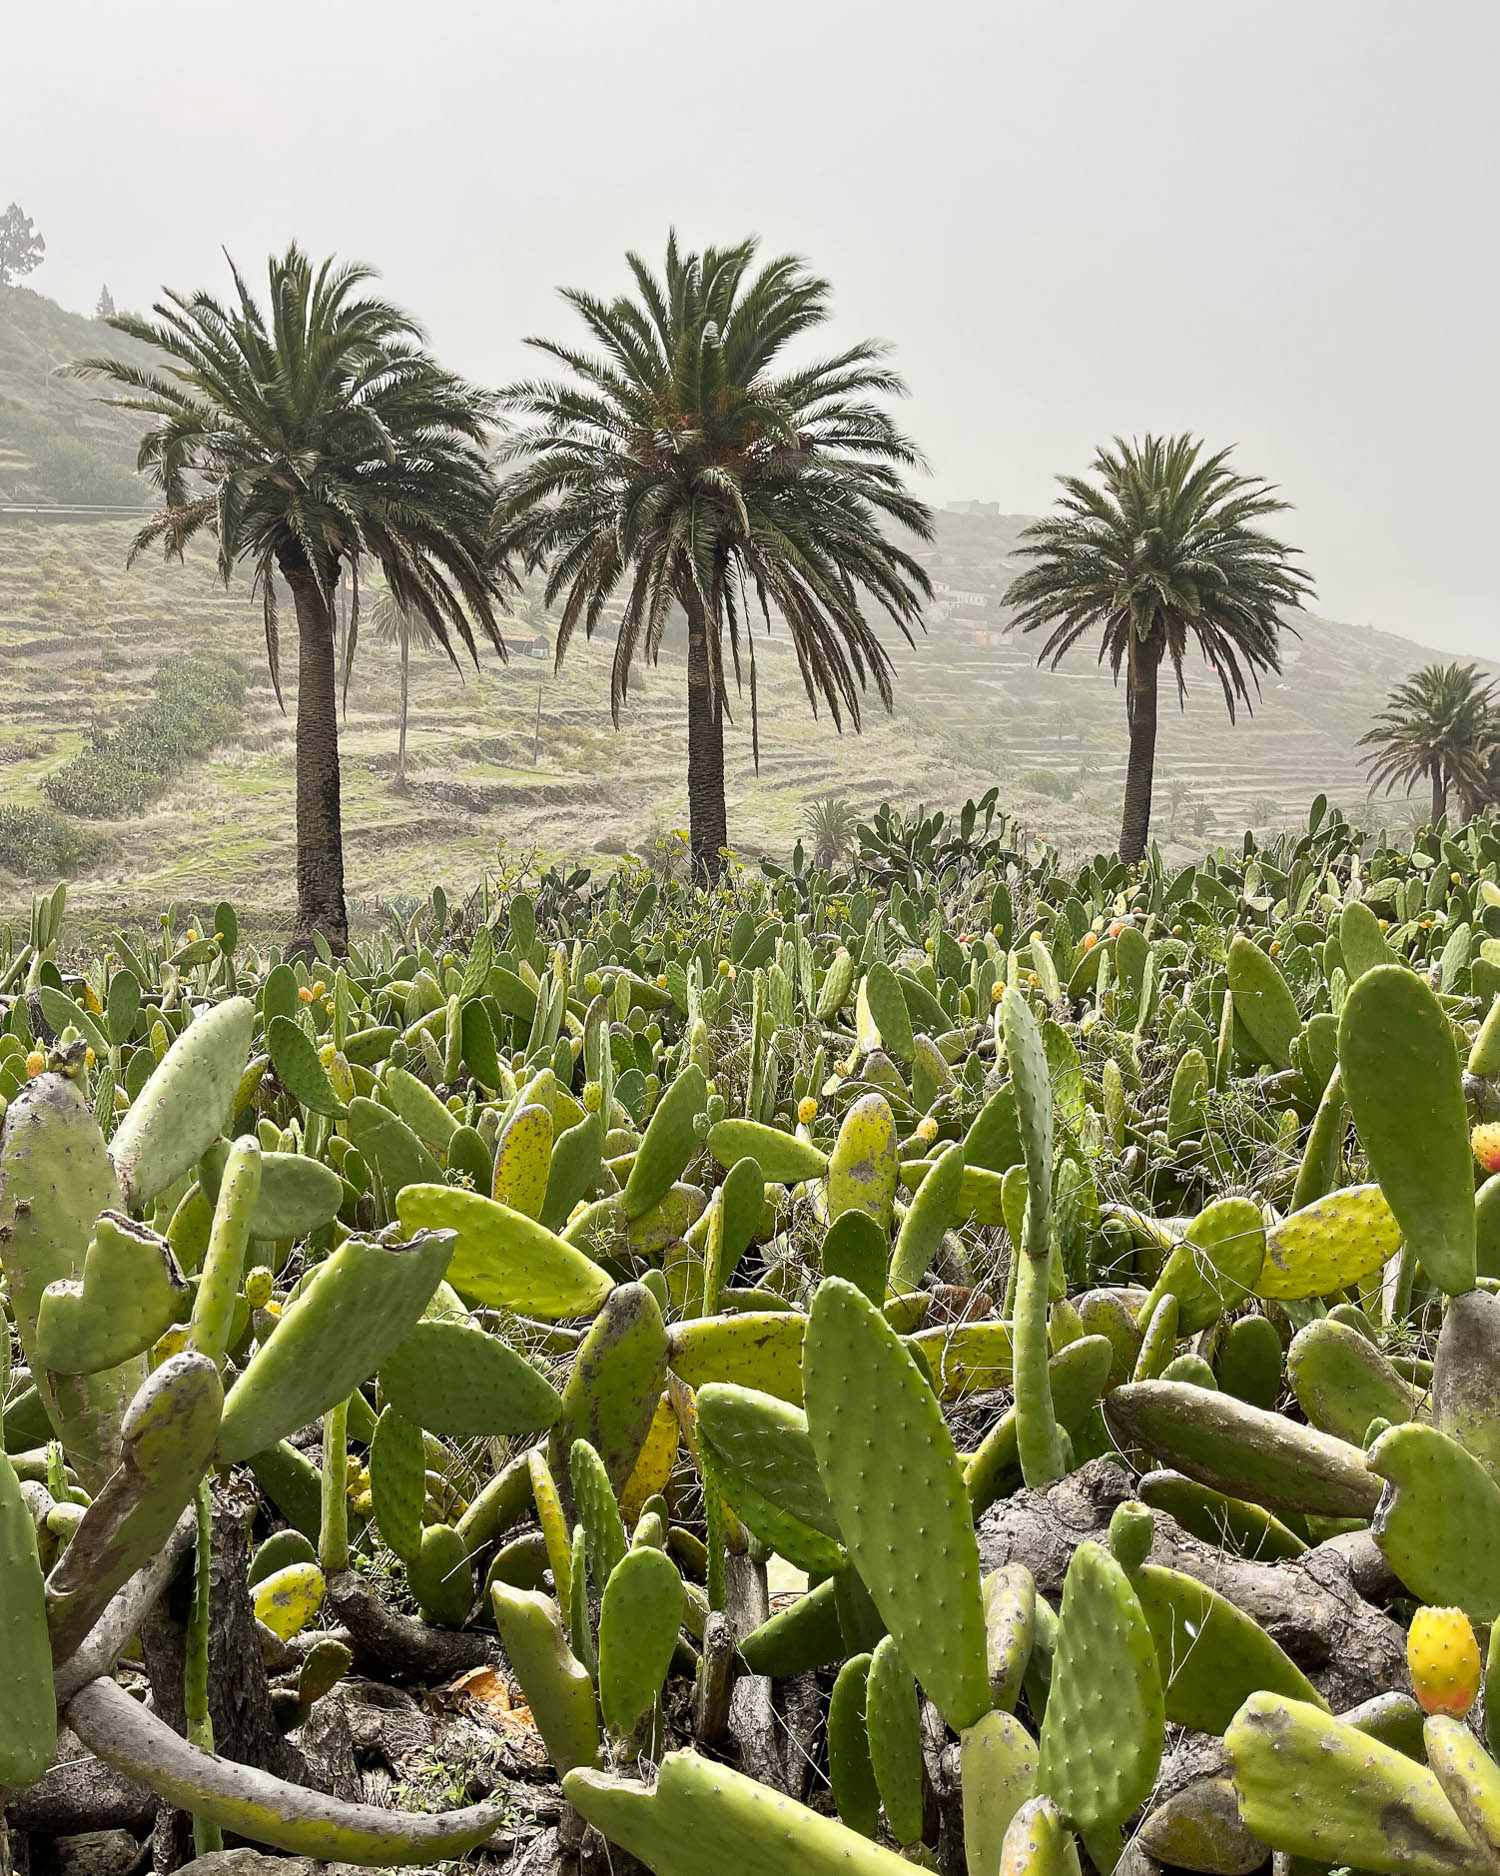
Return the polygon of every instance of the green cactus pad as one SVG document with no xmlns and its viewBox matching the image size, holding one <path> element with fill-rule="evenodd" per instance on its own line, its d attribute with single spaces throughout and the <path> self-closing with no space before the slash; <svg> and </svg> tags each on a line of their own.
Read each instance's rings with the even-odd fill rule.
<svg viewBox="0 0 1500 1876">
<path fill-rule="evenodd" d="M 251 1212 L 249 1231 L 251 1238 L 264 1241 L 300 1240 L 333 1220 L 344 1201 L 344 1187 L 336 1169 L 302 1153 L 267 1151 L 261 1154 L 261 1181 Z M 222 1139 L 208 1148 L 198 1163 L 198 1184 L 210 1208 L 217 1200 L 231 1144 Z"/>
<path fill-rule="evenodd" d="M 745 1481 L 756 1493 L 796 1519 L 831 1538 L 839 1538 L 838 1522 L 821 1479 L 805 1413 L 772 1395 L 731 1383 L 711 1382 L 697 1393 L 697 1426 L 700 1439 L 714 1448 L 720 1473 L 731 1472 Z"/>
<path fill-rule="evenodd" d="M 915 1844 L 922 1838 L 924 1806 L 924 1773 L 917 1687 L 894 1638 L 887 1634 L 874 1649 L 867 1685 L 866 1721 L 872 1767 L 891 1831 L 902 1846 Z"/>
<path fill-rule="evenodd" d="M 886 1292 L 887 1267 L 890 1256 L 890 1243 L 886 1230 L 867 1213 L 859 1210 L 845 1210 L 831 1225 L 825 1234 L 820 1255 L 822 1275 L 841 1277 L 855 1284 L 877 1307 L 883 1302 Z"/>
<path fill-rule="evenodd" d="M 1462 1608 L 1474 1621 L 1489 1622 L 1500 1616 L 1500 1489 L 1480 1462 L 1446 1434 L 1431 1426 L 1412 1424 L 1393 1428 L 1379 1437 L 1368 1454 L 1369 1471 L 1387 1483 L 1372 1525 L 1378 1547 L 1398 1577 L 1420 1601 Z"/>
<path fill-rule="evenodd" d="M 233 996 L 197 1017 L 172 1045 L 113 1134 L 110 1155 L 130 1209 L 138 1211 L 192 1167 L 232 1119 L 231 1110 L 249 1054 L 255 1018 L 254 1005 L 246 998 Z"/>
<path fill-rule="evenodd" d="M 1351 984 L 1368 971 L 1398 962 L 1380 927 L 1380 923 L 1368 905 L 1358 900 L 1352 900 L 1342 908 L 1338 923 L 1338 944 L 1346 975 Z"/>
<path fill-rule="evenodd" d="M 1357 1445 L 1363 1442 L 1365 1431 L 1377 1416 L 1396 1426 L 1413 1419 L 1420 1393 L 1398 1373 L 1392 1364 L 1358 1329 L 1331 1318 L 1320 1318 L 1299 1331 L 1288 1349 L 1287 1372 L 1297 1400 L 1311 1426 Z"/>
<path fill-rule="evenodd" d="M 454 1116 L 435 1092 L 407 1070 L 399 1067 L 386 1067 L 383 1078 L 384 1093 L 392 1110 L 430 1150 L 436 1153 L 445 1153 L 458 1124 Z"/>
<path fill-rule="evenodd" d="M 962 1473 L 940 1407 L 918 1366 L 878 1310 L 852 1285 L 830 1278 L 815 1293 L 808 1321 L 803 1363 L 809 1426 L 824 1484 L 851 1556 L 886 1626 L 939 1711 L 958 1729 L 973 1723 L 990 1706 L 977 1543 Z"/>
<path fill-rule="evenodd" d="M 1002 1853 L 1007 1833 L 1019 1809 L 1035 1796 L 1038 1755 L 1034 1742 L 1011 1713 L 997 1711 L 985 1715 L 961 1737 L 960 1756 L 965 1856 L 968 1876 L 998 1876 L 1003 1867 Z"/>
<path fill-rule="evenodd" d="M 1069 1433 L 1081 1424 L 1100 1399 L 1109 1376 L 1112 1357 L 1111 1343 L 1102 1335 L 1089 1335 L 1069 1343 L 1049 1358 L 1047 1373 L 1057 1424 Z M 994 1425 L 965 1467 L 965 1484 L 976 1515 L 994 1501 L 1020 1469 L 1015 1409 L 1013 1405 Z"/>
<path fill-rule="evenodd" d="M 1117 1827 L 1146 1797 L 1155 1781 L 1163 1744 L 1163 1698 L 1153 1639 L 1145 1616 L 1125 1571 L 1103 1546 L 1088 1540 L 1076 1549 L 1065 1579 L 1039 1751 L 1038 1786 L 1078 1830 L 1090 1832 Z"/>
<path fill-rule="evenodd" d="M 122 1213 L 105 1211 L 98 1218 L 84 1258 L 82 1282 L 54 1281 L 42 1294 L 35 1335 L 35 1355 L 43 1367 L 59 1373 L 96 1373 L 144 1353 L 172 1325 L 185 1319 L 191 1309 L 191 1292 L 165 1239 Z"/>
<path fill-rule="evenodd" d="M 725 1119 L 711 1126 L 706 1140 L 711 1154 L 720 1166 L 728 1170 L 745 1158 L 754 1158 L 765 1181 L 780 1185 L 794 1185 L 826 1177 L 829 1165 L 828 1155 L 814 1144 L 761 1122 L 745 1119 Z"/>
<path fill-rule="evenodd" d="M 524 1357 L 495 1337 L 460 1322 L 427 1320 L 417 1323 L 379 1368 L 383 1397 L 402 1414 L 429 1432 L 462 1440 L 533 1433 L 553 1426 L 562 1410 L 561 1396 Z"/>
<path fill-rule="evenodd" d="M 6 1691 L 0 1706 L 0 1786 L 23 1790 L 40 1778 L 50 1764 L 58 1730 L 44 1584 L 33 1519 L 11 1462 L 0 1453 L 0 1671 Z M 0 1335 L 8 1335 L 8 1329 L 0 1322 Z"/>
<path fill-rule="evenodd" d="M 574 1770 L 564 1780 L 564 1794 L 602 1834 L 661 1876 L 700 1876 L 708 1869 L 732 1867 L 743 1876 L 786 1876 L 793 1867 L 797 1876 L 910 1876 L 910 1864 L 831 1818 L 824 1817 L 723 1764 L 685 1751 L 666 1756 L 655 1789 L 597 1772 Z"/>
<path fill-rule="evenodd" d="M 1286 1070 L 1291 1064 L 1291 1045 L 1302 1024 L 1295 999 L 1276 961 L 1241 932 L 1236 934 L 1231 942 L 1228 959 L 1228 978 L 1236 1015 L 1262 1057 L 1274 1067 Z"/>
<path fill-rule="evenodd" d="M 406 1243 L 386 1244 L 364 1239 L 347 1239 L 317 1270 L 237 1379 L 225 1404 L 219 1449 L 220 1464 L 232 1464 L 262 1451 L 348 1396 L 392 1354 L 421 1317 L 444 1276 L 454 1241 L 448 1232 L 421 1232 Z"/>
<path fill-rule="evenodd" d="M 626 1533 L 612 1482 L 597 1451 L 585 1439 L 576 1440 L 569 1454 L 569 1475 L 579 1522 L 585 1534 L 588 1568 L 597 1592 L 601 1594 L 609 1577 L 628 1549 Z"/>
<path fill-rule="evenodd" d="M 1379 1185 L 1366 1185 L 1333 1192 L 1285 1218 L 1267 1232 L 1265 1260 L 1255 1290 L 1263 1297 L 1279 1300 L 1295 1300 L 1323 1295 L 1364 1282 L 1383 1266 L 1401 1245 L 1401 1229 Z"/>
<path fill-rule="evenodd" d="M 811 1575 L 825 1576 L 842 1567 L 846 1559 L 840 1545 L 757 1492 L 740 1474 L 721 1465 L 717 1449 L 710 1443 L 700 1442 L 699 1461 L 706 1494 L 714 1495 L 732 1510 L 756 1539 L 795 1567 Z"/>
<path fill-rule="evenodd" d="M 965 1170 L 965 1155 L 962 1143 L 949 1146 L 926 1171 L 909 1204 L 899 1230 L 890 1263 L 889 1280 L 891 1289 L 898 1294 L 917 1287 L 926 1273 L 946 1231 L 952 1226 L 958 1211 Z"/>
<path fill-rule="evenodd" d="M 407 1185 L 442 1184 L 441 1168 L 415 1133 L 396 1115 L 373 1100 L 357 1095 L 349 1104 L 343 1127 L 352 1143 L 378 1175 L 390 1210 L 394 1212 L 398 1196 Z"/>
<path fill-rule="evenodd" d="M 548 1321 L 593 1314 L 601 1307 L 615 1285 L 611 1277 L 583 1253 L 525 1214 L 482 1194 L 436 1183 L 406 1186 L 395 1206 L 404 1231 L 451 1230 L 457 1237 L 447 1279 L 463 1298 L 484 1307 L 512 1309 Z"/>
<path fill-rule="evenodd" d="M 1431 1770 L 1311 1705 L 1264 1692 L 1251 1695 L 1224 1736 L 1243 1822 L 1257 1837 L 1290 1856 L 1359 1868 L 1381 1876 L 1473 1876 L 1489 1866 L 1470 1841 Z"/>
<path fill-rule="evenodd" d="M 669 1330 L 671 1371 L 693 1388 L 720 1380 L 755 1388 L 798 1406 L 802 1405 L 804 1317 L 790 1310 L 707 1317 L 674 1323 Z"/>
<path fill-rule="evenodd" d="M 1011 1712 L 1019 1695 L 1032 1650 L 1036 1621 L 1036 1586 L 1030 1570 L 1021 1563 L 1006 1564 L 984 1578 L 982 1586 L 987 1642 L 987 1673 L 995 1709 Z"/>
<path fill-rule="evenodd" d="M 613 1289 L 577 1353 L 562 1396 L 562 1413 L 552 1432 L 548 1453 L 554 1476 L 560 1477 L 576 1440 L 586 1439 L 601 1459 L 616 1492 L 626 1485 L 653 1420 L 667 1376 L 668 1335 L 656 1299 L 643 1284 L 629 1283 Z"/>
<path fill-rule="evenodd" d="M 1428 1765 L 1475 1846 L 1483 1853 L 1491 1868 L 1500 1867 L 1500 1767 L 1484 1752 L 1471 1730 L 1461 1721 L 1445 1714 L 1431 1714 L 1425 1722 L 1424 1741 Z"/>
<path fill-rule="evenodd" d="M 1056 1806 L 1049 1797 L 1039 1796 L 1027 1800 L 1017 1811 L 1005 1836 L 998 1868 L 1003 1876 L 1079 1876 L 1080 1866 L 1076 1846 Z"/>
<path fill-rule="evenodd" d="M 426 1492 L 426 1452 L 421 1427 L 389 1405 L 381 1412 L 369 1450 L 370 1493 L 377 1527 L 386 1546 L 404 1561 L 414 1556 L 420 1548 Z"/>
<path fill-rule="evenodd" d="M 564 1774 L 579 1766 L 593 1766 L 599 1761 L 600 1739 L 593 1684 L 587 1671 L 569 1647 L 556 1604 L 546 1595 L 492 1582 L 490 1600 L 501 1640 L 554 1765 Z"/>
<path fill-rule="evenodd" d="M 839 1818 L 847 1826 L 869 1840 L 876 1837 L 880 1802 L 867 1727 L 867 1685 L 873 1656 L 863 1652 L 848 1659 L 839 1670 L 830 1696 L 827 1719 L 827 1745 L 830 1782 Z"/>
<path fill-rule="evenodd" d="M 466 1623 L 474 1600 L 473 1572 L 468 1549 L 460 1532 L 451 1525 L 430 1525 L 424 1530 L 416 1555 L 406 1560 L 407 1581 L 424 1619 L 434 1626 L 457 1629 Z"/>
<path fill-rule="evenodd" d="M 891 1227 L 898 1174 L 896 1123 L 889 1104 L 883 1094 L 871 1093 L 857 1100 L 846 1114 L 828 1164 L 828 1208 L 830 1223 L 851 1209 L 866 1212 L 887 1234 Z"/>
<path fill-rule="evenodd" d="M 1301 1555 L 1308 1547 L 1303 1539 L 1262 1507 L 1217 1491 L 1171 1471 L 1156 1471 L 1143 1476 L 1137 1489 L 1142 1502 L 1175 1518 L 1184 1529 L 1204 1542 L 1229 1550 L 1233 1554 L 1260 1561 L 1288 1560 Z"/>
<path fill-rule="evenodd" d="M 690 1062 L 665 1090 L 651 1117 L 624 1188 L 623 1201 L 627 1218 L 636 1219 L 656 1205 L 682 1174 L 700 1147 L 695 1124 L 707 1105 L 707 1086 L 702 1071 Z"/>
<path fill-rule="evenodd" d="M 650 1710 L 660 1692 L 670 1666 L 684 1614 L 684 1590 L 677 1568 L 663 1552 L 647 1546 L 630 1550 L 611 1571 L 602 1596 L 598 1633 L 598 1680 L 601 1706 L 606 1724 L 617 1736 L 627 1736 Z"/>
<path fill-rule="evenodd" d="M 1476 1266 L 1473 1165 L 1461 1068 L 1449 1018 L 1428 984 L 1403 966 L 1381 966 L 1362 975 L 1349 991 L 1339 1023 L 1339 1055 L 1345 1091 L 1362 1146 L 1409 1247 L 1435 1285 L 1454 1295 L 1474 1287 Z"/>
<path fill-rule="evenodd" d="M 1118 1387 L 1104 1401 L 1104 1416 L 1112 1434 L 1123 1445 L 1145 1449 L 1169 1467 L 1230 1496 L 1245 1498 L 1272 1511 L 1299 1511 L 1337 1517 L 1369 1517 L 1380 1497 L 1380 1484 L 1357 1447 L 1219 1393 L 1177 1382 L 1147 1381 Z"/>
<path fill-rule="evenodd" d="M 1220 1389 L 1251 1405 L 1266 1410 L 1274 1409 L 1280 1394 L 1283 1359 L 1281 1340 L 1275 1325 L 1264 1315 L 1240 1317 L 1230 1325 L 1219 1350 L 1216 1368 Z"/>
<path fill-rule="evenodd" d="M 807 1672 L 841 1659 L 847 1651 L 838 1608 L 837 1583 L 831 1578 L 775 1613 L 740 1641 L 740 1655 L 751 1673 L 781 1678 Z"/>
<path fill-rule="evenodd" d="M 1487 1468 L 1491 1477 L 1500 1485 L 1500 1297 L 1478 1290 L 1449 1299 L 1433 1363 L 1431 1413 L 1433 1424 L 1459 1442 Z"/>
<path fill-rule="evenodd" d="M 268 1023 L 265 1032 L 265 1046 L 278 1079 L 282 1086 L 307 1113 L 338 1118 L 346 1112 L 345 1105 L 334 1088 L 319 1054 L 318 1046 L 296 1020 L 284 1015 L 274 1015 Z"/>
<path fill-rule="evenodd" d="M 1171 1569 L 1145 1564 L 1130 1576 L 1155 1641 L 1167 1721 L 1203 1732 L 1221 1734 L 1250 1693 L 1265 1690 L 1327 1710 L 1322 1697 L 1269 1634 L 1222 1595 L 1196 1579 Z"/>
<path fill-rule="evenodd" d="M 1008 1385 L 1013 1373 L 1013 1333 L 1011 1325 L 997 1318 L 983 1321 L 950 1325 L 919 1331 L 911 1337 L 911 1345 L 930 1370 L 940 1399 L 947 1402 Z"/>
</svg>

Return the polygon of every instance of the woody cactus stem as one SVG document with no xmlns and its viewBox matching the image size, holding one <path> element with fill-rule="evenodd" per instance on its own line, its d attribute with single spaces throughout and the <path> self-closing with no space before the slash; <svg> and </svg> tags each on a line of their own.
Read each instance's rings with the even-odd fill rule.
<svg viewBox="0 0 1500 1876">
<path fill-rule="evenodd" d="M 210 1630 L 212 1511 L 209 1480 L 205 1477 L 199 1484 L 195 1496 L 196 1542 L 193 1597 L 185 1641 L 183 1695 L 188 1742 L 206 1751 L 212 1751 L 215 1740 L 209 1706 L 209 1634 Z M 222 1833 L 216 1823 L 195 1813 L 193 1821 L 194 1849 L 199 1857 L 223 1849 Z"/>
</svg>

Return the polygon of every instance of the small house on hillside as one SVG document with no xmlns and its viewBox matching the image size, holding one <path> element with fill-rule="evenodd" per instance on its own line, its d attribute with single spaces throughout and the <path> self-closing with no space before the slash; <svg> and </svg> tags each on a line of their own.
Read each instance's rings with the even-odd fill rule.
<svg viewBox="0 0 1500 1876">
<path fill-rule="evenodd" d="M 523 657 L 540 660 L 548 660 L 552 655 L 552 647 L 545 633 L 508 633 L 502 633 L 502 642 L 508 656 Z"/>
</svg>

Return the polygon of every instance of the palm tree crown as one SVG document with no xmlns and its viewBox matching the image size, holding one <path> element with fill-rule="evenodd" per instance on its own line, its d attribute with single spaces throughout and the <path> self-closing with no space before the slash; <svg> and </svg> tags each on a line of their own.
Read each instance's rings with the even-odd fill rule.
<svg viewBox="0 0 1500 1876">
<path fill-rule="evenodd" d="M 107 323 L 159 352 L 160 366 L 95 357 L 72 369 L 108 379 L 125 394 L 116 401 L 149 417 L 137 464 L 161 492 L 164 506 L 135 539 L 131 558 L 156 542 L 178 556 L 200 530 L 216 536 L 220 574 L 247 563 L 263 604 L 268 658 L 279 697 L 280 669 L 275 572 L 291 585 L 299 624 L 299 935 L 319 926 L 335 944 L 344 938 L 341 837 L 337 824 L 337 747 L 329 684 L 334 594 L 346 569 L 352 580 L 349 656 L 358 637 L 358 573 L 366 555 L 377 563 L 395 604 L 421 619 L 451 657 L 454 634 L 474 656 L 476 623 L 503 656 L 496 610 L 505 578 L 488 557 L 486 533 L 497 487 L 485 452 L 494 401 L 440 367 L 424 348 L 420 330 L 402 311 L 364 291 L 370 269 L 327 261 L 316 268 L 295 245 L 269 261 L 265 309 L 231 262 L 235 295 L 227 305 L 205 293 L 165 293 L 149 319 L 121 313 Z M 320 826 L 304 827 L 304 809 L 314 817 L 317 792 L 325 801 Z"/>
<path fill-rule="evenodd" d="M 752 270 L 756 243 L 685 254 L 672 236 L 659 280 L 634 253 L 627 257 L 637 291 L 607 301 L 577 290 L 563 294 L 602 351 L 588 352 L 542 339 L 530 342 L 564 369 L 565 377 L 513 386 L 505 401 L 532 422 L 507 445 L 514 471 L 496 508 L 494 539 L 500 551 L 547 570 L 546 603 L 560 606 L 556 653 L 560 662 L 579 623 L 591 636 L 613 595 L 621 600 L 611 691 L 617 723 L 637 655 L 655 660 L 674 604 L 687 613 L 689 633 L 689 783 L 695 867 L 716 875 L 724 839 L 722 748 L 726 638 L 736 678 L 752 606 L 785 619 L 811 704 L 859 725 L 861 692 L 869 680 L 890 706 L 891 661 L 860 607 L 865 594 L 909 637 L 930 584 L 919 563 L 885 537 L 885 520 L 929 538 L 931 512 L 902 485 L 901 472 L 920 458 L 875 398 L 902 392 L 901 381 L 868 342 L 797 368 L 779 367 L 784 348 L 828 317 L 828 285 L 787 255 Z"/>
<path fill-rule="evenodd" d="M 1474 666 L 1455 663 L 1426 665 L 1394 689 L 1384 709 L 1359 744 L 1372 750 L 1366 761 L 1372 783 L 1390 793 L 1399 782 L 1409 791 L 1421 778 L 1429 779 L 1432 789 L 1431 818 L 1435 824 L 1446 811 L 1448 794 L 1455 786 L 1472 810 L 1489 797 L 1490 771 L 1500 730 L 1494 715 L 1495 687 Z"/>
<path fill-rule="evenodd" d="M 1148 833 L 1156 722 L 1156 676 L 1164 656 L 1171 661 L 1180 701 L 1185 697 L 1184 657 L 1194 641 L 1219 680 L 1231 721 L 1263 669 L 1280 670 L 1280 612 L 1299 607 L 1312 585 L 1292 550 L 1257 525 L 1287 507 L 1266 483 L 1229 468 L 1229 449 L 1205 456 L 1201 442 L 1185 434 L 1174 438 L 1151 437 L 1099 450 L 1092 465 L 1093 481 L 1065 475 L 1057 513 L 1025 530 L 1018 553 L 1033 564 L 1013 581 L 1006 595 L 1023 631 L 1048 631 L 1040 656 L 1056 665 L 1088 631 L 1100 631 L 1100 662 L 1108 659 L 1116 679 L 1125 668 L 1131 747 L 1121 851 L 1128 860 L 1142 857 Z"/>
</svg>

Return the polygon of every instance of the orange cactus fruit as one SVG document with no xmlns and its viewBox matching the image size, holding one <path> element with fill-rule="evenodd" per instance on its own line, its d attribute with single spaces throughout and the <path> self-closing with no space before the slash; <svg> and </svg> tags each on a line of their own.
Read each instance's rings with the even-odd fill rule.
<svg viewBox="0 0 1500 1876">
<path fill-rule="evenodd" d="M 1471 1144 L 1477 1162 L 1486 1174 L 1500 1173 L 1500 1122 L 1481 1122 L 1474 1127 L 1471 1134 Z"/>
<path fill-rule="evenodd" d="M 1423 1606 L 1416 1611 L 1408 1632 L 1407 1647 L 1408 1668 L 1415 1696 L 1427 1714 L 1444 1713 L 1463 1719 L 1475 1701 L 1481 1684 L 1482 1665 L 1478 1643 L 1468 1616 L 1460 1609 Z"/>
</svg>

